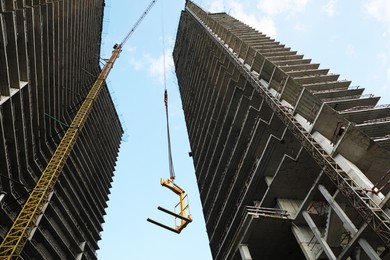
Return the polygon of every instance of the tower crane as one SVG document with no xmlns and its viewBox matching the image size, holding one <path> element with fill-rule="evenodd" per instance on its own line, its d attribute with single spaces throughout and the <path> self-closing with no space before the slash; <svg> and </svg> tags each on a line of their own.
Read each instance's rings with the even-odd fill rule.
<svg viewBox="0 0 390 260">
<path fill-rule="evenodd" d="M 123 47 L 153 6 L 157 0 L 153 0 L 148 6 L 120 44 L 115 44 L 114 49 L 110 57 L 104 66 L 77 113 L 49 162 L 35 186 L 12 226 L 3 240 L 0 246 L 0 259 L 10 259 L 18 258 L 21 254 L 26 243 L 33 235 L 43 215 L 53 193 L 55 186 L 65 164 L 78 138 L 79 133 L 83 127 L 108 76 Z M 183 191 L 180 189 L 171 188 L 179 191 Z"/>
</svg>

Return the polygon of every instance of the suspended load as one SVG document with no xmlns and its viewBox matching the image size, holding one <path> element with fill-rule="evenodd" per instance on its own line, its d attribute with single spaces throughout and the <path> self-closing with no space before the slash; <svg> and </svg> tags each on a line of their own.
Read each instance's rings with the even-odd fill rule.
<svg viewBox="0 0 390 260">
<path fill-rule="evenodd" d="M 166 187 L 171 190 L 178 195 L 179 195 L 180 199 L 179 203 L 175 207 L 173 212 L 159 206 L 158 209 L 162 211 L 175 217 L 175 226 L 171 227 L 149 218 L 146 220 L 159 226 L 171 231 L 179 234 L 192 220 L 190 213 L 188 200 L 188 196 L 183 189 L 174 183 L 172 179 L 166 179 L 168 180 L 161 179 L 160 182 L 162 186 Z"/>
<path fill-rule="evenodd" d="M 159 206 L 158 209 L 162 211 L 175 217 L 175 226 L 171 227 L 149 218 L 146 220 L 154 224 L 176 233 L 180 233 L 192 220 L 189 207 L 188 196 L 183 189 L 174 183 L 175 175 L 173 164 L 171 149 L 170 136 L 169 126 L 168 109 L 168 96 L 167 89 L 165 89 L 164 94 L 164 100 L 166 111 L 166 116 L 168 144 L 168 156 L 169 164 L 170 178 L 166 180 L 162 178 L 160 180 L 160 184 L 164 187 L 169 189 L 179 196 L 179 201 L 174 208 L 174 211 L 168 210 Z"/>
</svg>

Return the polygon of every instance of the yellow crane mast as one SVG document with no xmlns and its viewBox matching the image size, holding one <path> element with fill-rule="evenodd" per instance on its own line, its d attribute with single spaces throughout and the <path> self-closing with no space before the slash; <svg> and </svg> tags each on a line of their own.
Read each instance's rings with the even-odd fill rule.
<svg viewBox="0 0 390 260">
<path fill-rule="evenodd" d="M 0 247 L 0 259 L 13 259 L 19 257 L 26 243 L 39 223 L 40 219 L 44 213 L 46 207 L 54 190 L 54 187 L 61 173 L 67 159 L 73 147 L 77 140 L 78 135 L 83 127 L 104 84 L 110 72 L 124 45 L 143 19 L 148 13 L 157 0 L 153 0 L 146 9 L 129 32 L 121 43 L 115 45 L 111 56 L 105 65 L 81 106 L 45 169 L 30 195 L 1 244 Z"/>
</svg>

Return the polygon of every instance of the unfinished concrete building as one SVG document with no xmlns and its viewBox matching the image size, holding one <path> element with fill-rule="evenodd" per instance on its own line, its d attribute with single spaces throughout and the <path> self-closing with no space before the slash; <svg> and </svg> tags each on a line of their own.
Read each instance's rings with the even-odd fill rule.
<svg viewBox="0 0 390 260">
<path fill-rule="evenodd" d="M 224 13 L 208 13 L 188 0 L 181 16 L 173 55 L 183 106 L 210 245 L 214 259 L 349 259 L 388 259 L 390 246 L 389 189 L 385 184 L 389 178 L 386 174 L 390 168 L 390 106 L 377 106 L 379 97 L 363 94 L 364 89 L 351 86 L 351 81 L 339 80 L 339 75 L 331 74 L 295 51 Z"/>
<path fill-rule="evenodd" d="M 103 18 L 104 0 L 0 0 L 0 191 L 6 193 L 0 209 L 0 235 L 3 239 L 48 162 L 77 111 L 100 71 L 99 60 Z M 117 155 L 123 131 L 108 90 L 105 85 L 79 137 L 59 179 L 43 216 L 39 219 L 37 228 L 33 231 L 21 255 L 22 259 L 95 259 L 110 188 Z"/>
</svg>

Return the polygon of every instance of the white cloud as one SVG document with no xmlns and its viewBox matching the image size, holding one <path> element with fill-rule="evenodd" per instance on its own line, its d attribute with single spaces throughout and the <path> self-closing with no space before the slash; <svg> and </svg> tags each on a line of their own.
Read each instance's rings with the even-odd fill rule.
<svg viewBox="0 0 390 260">
<path fill-rule="evenodd" d="M 246 11 L 245 11 L 243 6 L 241 3 L 234 1 L 230 1 L 229 4 L 230 11 L 232 16 L 246 24 L 268 35 L 268 36 L 275 37 L 277 33 L 276 31 L 276 27 L 274 22 L 271 18 L 267 17 L 263 17 L 260 19 L 255 15 L 254 14 L 250 14 Z"/>
<path fill-rule="evenodd" d="M 329 16 L 334 16 L 336 12 L 336 0 L 330 0 L 329 2 L 322 6 L 322 10 Z"/>
<path fill-rule="evenodd" d="M 124 51 L 129 52 L 134 52 L 136 50 L 136 46 L 132 46 L 128 45 L 130 46 L 125 45 L 123 48 Z"/>
<path fill-rule="evenodd" d="M 275 23 L 271 18 L 269 18 L 265 17 L 261 19 L 259 23 L 259 27 L 258 28 L 254 27 L 264 33 L 273 38 L 275 38 L 277 34 L 277 31 Z"/>
<path fill-rule="evenodd" d="M 220 12 L 224 11 L 224 5 L 223 0 L 215 0 L 211 2 L 207 8 L 208 11 L 211 12 Z"/>
<path fill-rule="evenodd" d="M 372 16 L 376 19 L 381 22 L 386 26 L 388 31 L 390 31 L 390 1 L 386 0 L 372 0 L 368 1 L 366 0 L 365 7 L 366 12 L 371 16 Z"/>
<path fill-rule="evenodd" d="M 259 18 L 259 12 L 251 13 L 253 10 L 245 8 L 242 2 L 237 0 L 213 0 L 206 4 L 206 10 L 212 13 L 217 12 L 225 12 L 244 23 L 272 37 L 276 36 L 276 29 L 275 22 L 268 16 L 264 16 L 261 18 Z M 302 1 L 302 0 L 294 0 L 297 1 Z M 308 0 L 303 0 L 304 2 Z"/>
<path fill-rule="evenodd" d="M 274 15 L 278 15 L 284 13 L 289 13 L 293 12 L 293 13 L 301 11 L 305 8 L 309 1 L 310 0 L 260 0 L 256 7 L 263 12 L 267 14 L 272 16 Z"/>
<path fill-rule="evenodd" d="M 152 57 L 148 54 L 146 54 L 145 57 L 149 74 L 153 77 L 155 78 L 162 83 L 164 82 L 164 57 L 162 53 L 158 58 Z M 165 72 L 167 76 L 168 68 L 174 66 L 174 64 L 173 59 L 171 53 L 172 53 L 172 49 L 167 49 L 165 52 Z"/>
<path fill-rule="evenodd" d="M 131 57 L 129 63 L 130 61 L 130 63 L 135 70 L 139 70 L 143 69 L 145 65 L 141 60 L 133 58 L 134 57 Z"/>
</svg>

